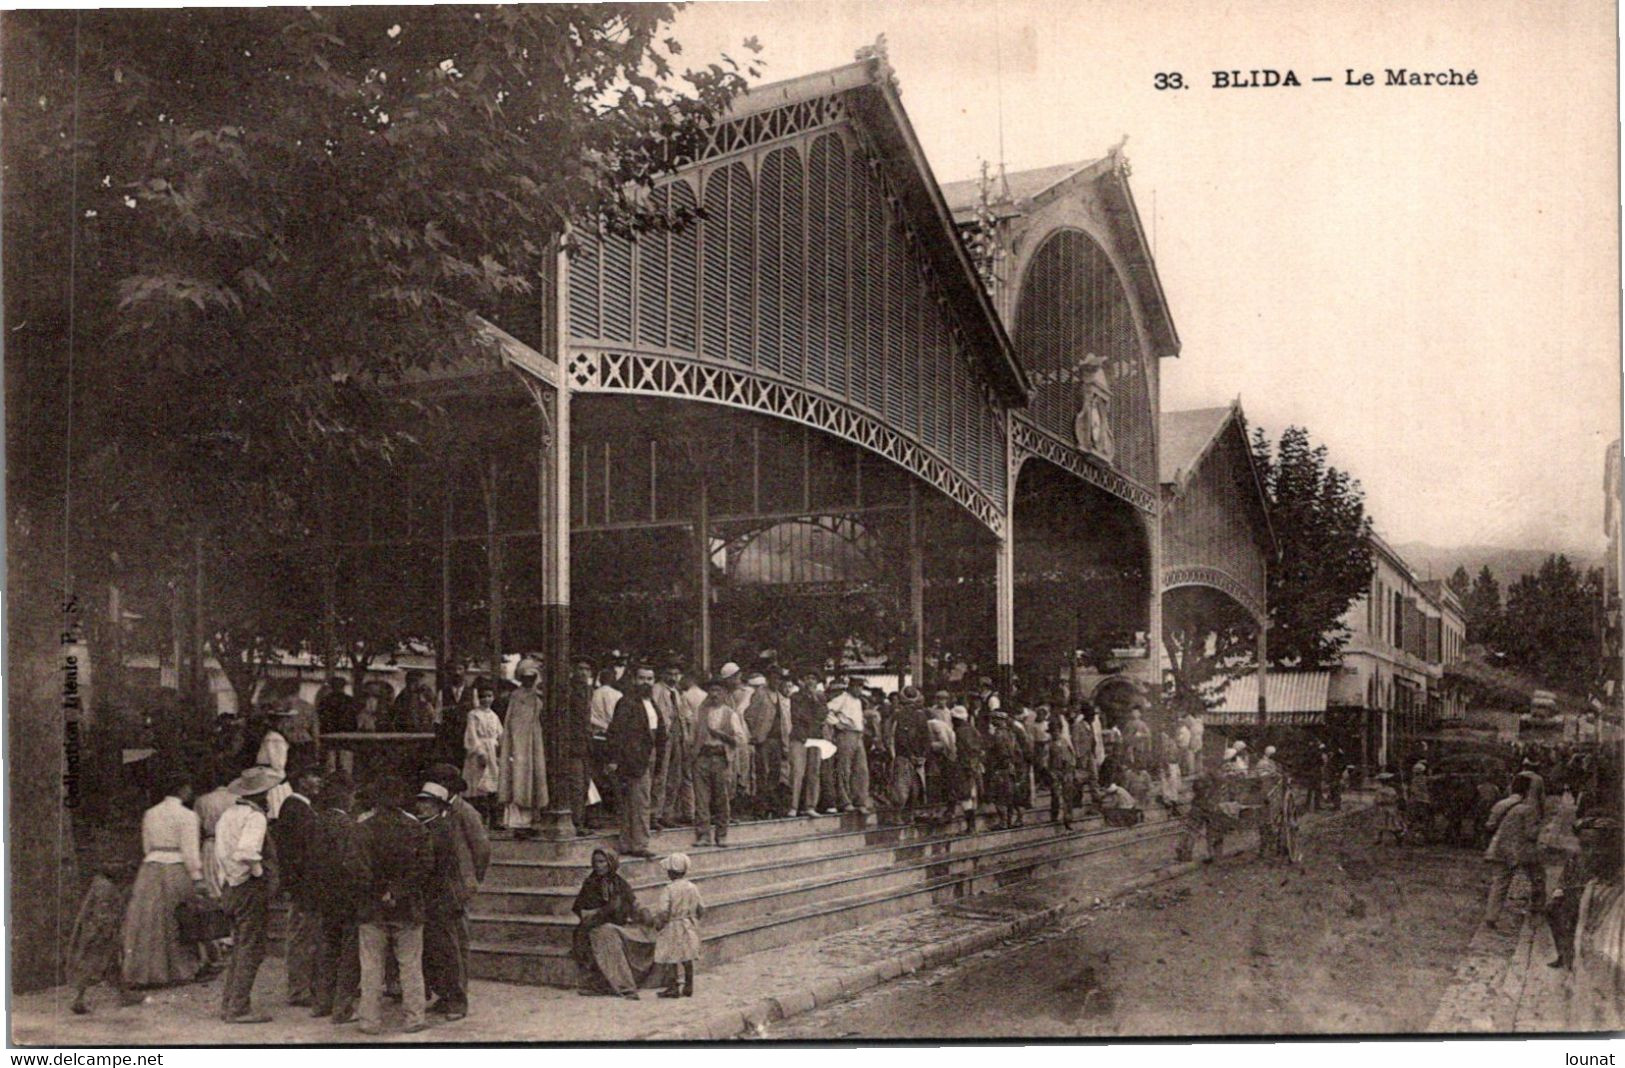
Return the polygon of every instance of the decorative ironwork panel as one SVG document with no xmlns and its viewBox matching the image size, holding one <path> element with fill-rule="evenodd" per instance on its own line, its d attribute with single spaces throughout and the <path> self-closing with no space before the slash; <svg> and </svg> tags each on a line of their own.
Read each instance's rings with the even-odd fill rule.
<svg viewBox="0 0 1625 1068">
<path fill-rule="evenodd" d="M 1198 586 L 1210 587 L 1226 594 L 1256 619 L 1266 619 L 1267 612 L 1264 602 L 1250 589 L 1249 584 L 1219 568 L 1203 566 L 1180 566 L 1163 568 L 1163 592 L 1183 587 Z"/>
<path fill-rule="evenodd" d="M 751 156 L 692 167 L 659 193 L 690 205 L 698 182 L 704 217 L 696 232 L 644 235 L 636 243 L 612 240 L 579 251 L 571 261 L 569 334 L 578 348 L 644 352 L 743 370 L 848 404 L 952 467 L 990 501 L 1004 502 L 1006 493 L 1005 410 L 992 391 L 988 370 L 966 349 L 940 286 L 933 278 L 885 174 L 841 131 L 813 131 L 786 142 L 806 117 L 799 112 L 757 129 L 779 140 Z"/>
<path fill-rule="evenodd" d="M 1034 390 L 1028 413 L 1039 426 L 1066 441 L 1077 440 L 1077 426 L 1093 389 L 1109 391 L 1110 462 L 1123 474 L 1145 485 L 1154 485 L 1157 477 L 1154 442 L 1156 416 L 1142 348 L 1125 287 L 1107 255 L 1091 237 L 1079 230 L 1059 229 L 1044 240 L 1027 269 L 1016 311 L 1014 343 Z"/>
<path fill-rule="evenodd" d="M 1157 497 L 1149 490 L 1131 481 L 1034 425 L 1024 414 L 1014 414 L 1011 418 L 1012 469 L 1019 468 L 1019 464 L 1028 457 L 1037 457 L 1053 463 L 1083 480 L 1134 505 L 1147 514 L 1157 515 Z"/>
<path fill-rule="evenodd" d="M 661 355 L 598 349 L 578 349 L 571 353 L 565 368 L 572 388 L 581 391 L 632 393 L 693 399 L 761 412 L 813 427 L 868 449 L 925 480 L 969 511 L 995 534 L 1004 532 L 1003 497 L 989 497 L 972 478 L 911 438 L 870 413 L 810 390 L 747 371 Z"/>
</svg>

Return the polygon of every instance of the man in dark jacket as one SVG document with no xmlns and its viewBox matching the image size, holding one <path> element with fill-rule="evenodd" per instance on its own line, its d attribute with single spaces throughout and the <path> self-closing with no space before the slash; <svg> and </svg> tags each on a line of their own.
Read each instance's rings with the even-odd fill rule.
<svg viewBox="0 0 1625 1068">
<path fill-rule="evenodd" d="M 406 1033 L 423 1031 L 426 999 L 422 966 L 423 931 L 426 914 L 425 896 L 434 876 L 434 856 L 429 834 L 409 810 L 416 793 L 399 777 L 390 777 L 377 784 L 378 808 L 363 826 L 363 845 L 367 877 L 358 911 L 361 970 L 360 1016 L 362 1034 L 375 1035 L 381 1032 L 381 1000 L 384 986 L 386 953 L 394 958 L 399 966 Z"/>
<path fill-rule="evenodd" d="M 618 795 L 621 799 L 621 842 L 623 855 L 646 858 L 653 856 L 648 847 L 651 786 L 655 754 L 664 750 L 667 732 L 651 697 L 656 674 L 650 665 L 638 665 L 631 690 L 618 701 L 607 734 L 607 749 L 614 764 Z"/>
<path fill-rule="evenodd" d="M 280 882 L 289 893 L 290 904 L 286 942 L 287 1000 L 290 1005 L 309 1006 L 315 1004 L 314 983 L 321 937 L 320 902 L 322 887 L 312 868 L 318 819 L 312 799 L 319 796 L 322 780 L 315 766 L 296 769 L 290 780 L 293 792 L 283 801 L 277 818 L 270 826 L 280 863 Z"/>
<path fill-rule="evenodd" d="M 892 735 L 893 802 L 900 811 L 905 811 L 918 802 L 923 802 L 923 766 L 931 751 L 931 735 L 922 693 L 917 687 L 911 685 L 903 688 L 893 714 Z"/>
<path fill-rule="evenodd" d="M 464 978 L 464 1009 L 466 1013 L 466 980 L 469 962 L 469 936 L 467 911 L 489 868 L 492 852 L 485 824 L 478 811 L 462 796 L 467 788 L 466 782 L 456 768 L 447 764 L 438 764 L 430 768 L 427 777 L 429 783 L 445 788 L 451 796 L 446 818 L 457 841 L 455 853 L 459 866 L 459 896 L 460 908 L 457 914 L 458 929 L 454 934 L 461 961 L 461 973 Z"/>
<path fill-rule="evenodd" d="M 347 774 L 338 770 L 323 782 L 310 870 L 322 890 L 318 903 L 321 928 L 315 975 L 313 1017 L 331 1016 L 335 1026 L 355 1020 L 360 990 L 360 964 L 358 940 L 357 906 L 365 886 L 366 871 L 361 828 L 353 816 L 355 787 Z"/>
<path fill-rule="evenodd" d="M 433 852 L 433 872 L 425 894 L 425 919 L 423 945 L 423 967 L 426 990 L 436 997 L 435 1009 L 452 1022 L 466 1017 L 468 1009 L 466 959 L 466 909 L 468 897 L 462 877 L 473 865 L 449 814 L 454 795 L 438 783 L 426 782 L 416 799 L 414 811 L 428 832 Z"/>
</svg>

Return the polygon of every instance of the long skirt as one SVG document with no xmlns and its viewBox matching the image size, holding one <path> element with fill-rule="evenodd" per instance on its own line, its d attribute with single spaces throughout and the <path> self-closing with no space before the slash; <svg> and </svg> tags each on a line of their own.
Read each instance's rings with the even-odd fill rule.
<svg viewBox="0 0 1625 1068">
<path fill-rule="evenodd" d="M 654 942 L 641 928 L 604 924 L 592 929 L 589 934 L 589 942 L 593 963 L 604 982 L 616 995 L 634 992 L 640 987 L 658 978 L 654 957 Z"/>
<path fill-rule="evenodd" d="M 133 986 L 152 986 L 188 982 L 194 979 L 201 964 L 196 945 L 181 942 L 176 907 L 192 895 L 192 884 L 184 865 L 144 862 L 138 871 L 125 915 L 123 935 L 123 969 L 126 983 Z"/>
</svg>

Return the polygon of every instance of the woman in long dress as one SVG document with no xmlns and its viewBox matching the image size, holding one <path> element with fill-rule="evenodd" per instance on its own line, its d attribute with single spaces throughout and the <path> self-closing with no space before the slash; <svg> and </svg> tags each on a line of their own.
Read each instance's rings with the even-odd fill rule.
<svg viewBox="0 0 1625 1068">
<path fill-rule="evenodd" d="M 468 786 L 464 797 L 490 821 L 491 800 L 499 788 L 500 744 L 504 731 L 503 724 L 491 707 L 495 687 L 487 680 L 481 679 L 474 686 L 474 704 L 468 711 L 462 742 L 466 755 L 464 763 L 463 777 Z"/>
<path fill-rule="evenodd" d="M 592 871 L 584 882 L 571 909 L 580 921 L 572 936 L 572 955 L 580 971 L 581 994 L 615 993 L 635 998 L 638 986 L 654 969 L 653 940 L 644 929 L 634 926 L 638 908 L 630 886 L 618 872 L 620 858 L 610 847 L 600 847 L 592 853 Z"/>
<path fill-rule="evenodd" d="M 158 986 L 193 981 L 201 967 L 198 947 L 181 940 L 176 908 L 185 900 L 204 893 L 198 816 L 185 806 L 193 799 L 191 783 L 179 778 L 171 782 L 162 801 L 148 809 L 142 819 L 143 863 L 138 871 L 124 917 L 123 940 L 123 975 L 128 986 Z"/>
<path fill-rule="evenodd" d="M 509 697 L 506 722 L 500 745 L 500 768 L 498 794 L 503 807 L 504 825 L 522 836 L 533 834 L 532 824 L 549 803 L 541 699 L 535 688 L 540 666 L 527 657 L 518 664 L 514 673 L 521 684 Z"/>
</svg>

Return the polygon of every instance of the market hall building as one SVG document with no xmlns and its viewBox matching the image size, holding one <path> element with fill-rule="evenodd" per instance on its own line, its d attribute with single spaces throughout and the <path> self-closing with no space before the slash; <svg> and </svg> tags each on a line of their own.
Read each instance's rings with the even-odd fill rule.
<svg viewBox="0 0 1625 1068">
<path fill-rule="evenodd" d="M 856 627 L 855 655 L 890 650 L 920 678 L 953 661 L 1040 686 L 1059 685 L 1083 668 L 1159 682 L 1158 362 L 1180 349 L 1118 150 L 1095 162 L 1009 176 L 991 197 L 977 181 L 939 188 L 909 122 L 884 53 L 865 49 L 854 64 L 752 90 L 656 195 L 657 203 L 704 210 L 697 226 L 630 239 L 606 238 L 561 255 L 540 323 L 487 330 L 502 360 L 437 375 L 423 386 L 467 404 L 473 433 L 371 500 L 391 505 L 342 540 L 338 597 L 365 596 L 367 573 L 419 576 L 406 591 L 447 664 L 478 662 L 520 648 L 544 654 L 553 701 L 563 708 L 571 651 L 675 651 L 705 668 L 771 647 L 787 662 L 809 655 L 826 620 Z M 960 232 L 982 216 L 998 241 L 986 286 Z M 578 759 L 584 738 L 558 736 L 549 751 Z"/>
</svg>

